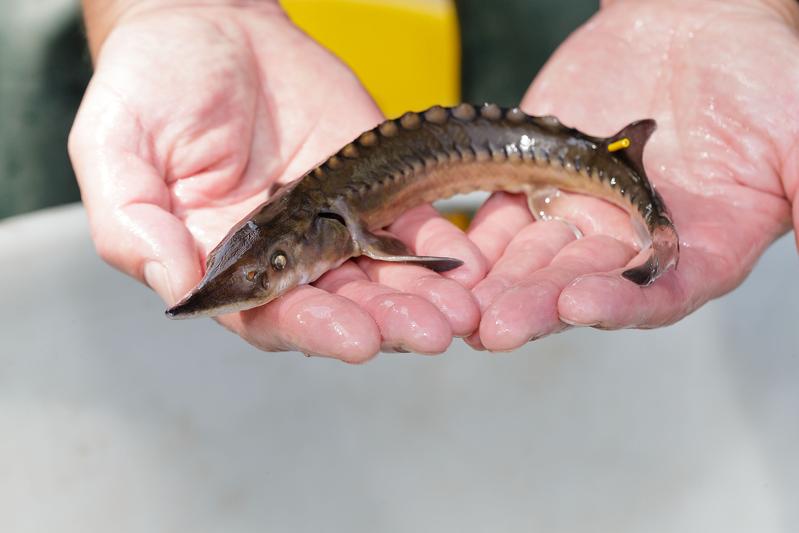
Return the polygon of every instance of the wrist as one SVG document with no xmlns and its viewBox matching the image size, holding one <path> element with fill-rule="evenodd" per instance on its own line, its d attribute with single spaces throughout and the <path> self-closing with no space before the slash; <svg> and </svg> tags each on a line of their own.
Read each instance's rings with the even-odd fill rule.
<svg viewBox="0 0 799 533">
<path fill-rule="evenodd" d="M 112 0 L 82 0 L 83 10 L 89 48 L 93 59 L 97 58 L 102 45 L 115 26 L 126 17 L 138 13 L 163 9 L 178 8 L 224 7 L 239 8 L 258 8 L 266 6 L 272 8 L 278 5 L 278 0 Z"/>
</svg>

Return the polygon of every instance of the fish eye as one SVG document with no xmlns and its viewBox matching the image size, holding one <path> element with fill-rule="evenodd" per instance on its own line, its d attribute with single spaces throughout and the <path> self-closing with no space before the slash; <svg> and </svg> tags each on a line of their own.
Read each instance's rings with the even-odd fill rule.
<svg viewBox="0 0 799 533">
<path fill-rule="evenodd" d="M 287 257 L 284 252 L 278 251 L 272 256 L 271 260 L 271 264 L 274 269 L 278 271 L 282 270 L 286 267 L 287 263 Z"/>
</svg>

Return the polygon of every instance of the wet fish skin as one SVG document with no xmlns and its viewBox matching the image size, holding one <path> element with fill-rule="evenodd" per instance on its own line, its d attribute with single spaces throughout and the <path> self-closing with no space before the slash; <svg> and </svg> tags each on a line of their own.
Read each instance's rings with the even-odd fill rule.
<svg viewBox="0 0 799 533">
<path fill-rule="evenodd" d="M 365 255 L 377 260 L 416 263 L 442 272 L 461 265 L 458 259 L 414 255 L 400 241 L 377 232 L 413 206 L 458 194 L 478 190 L 526 193 L 530 199 L 543 189 L 557 189 L 598 196 L 627 210 L 638 227 L 648 234 L 652 251 L 645 262 L 622 273 L 625 278 L 646 286 L 678 262 L 679 240 L 665 204 L 646 177 L 642 157 L 645 144 L 656 126 L 653 120 L 636 121 L 609 138 L 592 137 L 560 123 L 555 117 L 530 117 L 517 108 L 506 109 L 492 104 L 462 104 L 451 108 L 435 106 L 421 113 L 408 112 L 398 119 L 386 121 L 358 137 L 300 179 L 278 190 L 271 198 L 240 221 L 208 256 L 206 274 L 197 287 L 165 313 L 172 318 L 210 316 L 248 309 L 269 302 L 297 285 L 311 282 L 350 258 Z M 616 150 L 617 141 L 623 141 L 627 148 Z"/>
</svg>

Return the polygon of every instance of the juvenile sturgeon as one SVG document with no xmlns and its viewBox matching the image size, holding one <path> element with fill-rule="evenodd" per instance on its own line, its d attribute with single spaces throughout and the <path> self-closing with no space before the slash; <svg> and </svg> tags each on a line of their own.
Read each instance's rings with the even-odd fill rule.
<svg viewBox="0 0 799 533">
<path fill-rule="evenodd" d="M 610 138 L 593 137 L 565 126 L 552 116 L 530 117 L 517 108 L 505 109 L 491 103 L 478 107 L 465 103 L 451 108 L 435 106 L 421 113 L 410 112 L 365 132 L 308 174 L 281 189 L 232 228 L 208 256 L 205 276 L 191 292 L 165 313 L 172 318 L 210 316 L 248 309 L 268 303 L 297 285 L 309 283 L 349 259 L 363 255 L 376 260 L 418 264 L 440 272 L 461 266 L 460 259 L 415 255 L 399 240 L 376 232 L 414 206 L 457 194 L 480 190 L 527 194 L 533 214 L 535 201 L 541 191 L 555 189 L 597 196 L 625 209 L 650 242 L 648 258 L 642 264 L 624 271 L 622 276 L 640 285 L 648 285 L 679 261 L 678 236 L 663 201 L 645 175 L 642 158 L 644 146 L 657 125 L 651 118 L 632 123 Z"/>
</svg>

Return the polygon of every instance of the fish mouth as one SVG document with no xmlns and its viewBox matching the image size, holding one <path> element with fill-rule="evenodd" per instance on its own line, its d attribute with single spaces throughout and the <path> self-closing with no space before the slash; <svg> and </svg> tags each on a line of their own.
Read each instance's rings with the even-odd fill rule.
<svg viewBox="0 0 799 533">
<path fill-rule="evenodd" d="M 231 303 L 223 301 L 215 295 L 215 291 L 210 286 L 201 284 L 175 304 L 164 311 L 169 319 L 178 320 L 205 317 L 210 317 L 242 311 L 256 307 L 266 303 L 267 298 L 252 298 Z"/>
<path fill-rule="evenodd" d="M 201 303 L 202 298 L 199 290 L 193 290 L 174 305 L 165 310 L 165 314 L 168 318 L 177 320 L 208 316 L 215 316 L 216 307 L 210 307 Z"/>
<path fill-rule="evenodd" d="M 234 304 L 222 305 L 211 307 L 204 307 L 196 305 L 192 300 L 191 294 L 172 306 L 165 310 L 165 314 L 169 319 L 178 320 L 205 317 L 215 317 L 221 315 L 243 311 L 257 307 L 266 303 L 258 301 L 254 302 L 247 301 Z"/>
<path fill-rule="evenodd" d="M 186 319 L 204 316 L 212 316 L 213 310 L 211 309 L 196 309 L 192 301 L 192 294 L 189 294 L 174 305 L 165 310 L 165 315 L 169 318 L 175 320 Z"/>
</svg>

